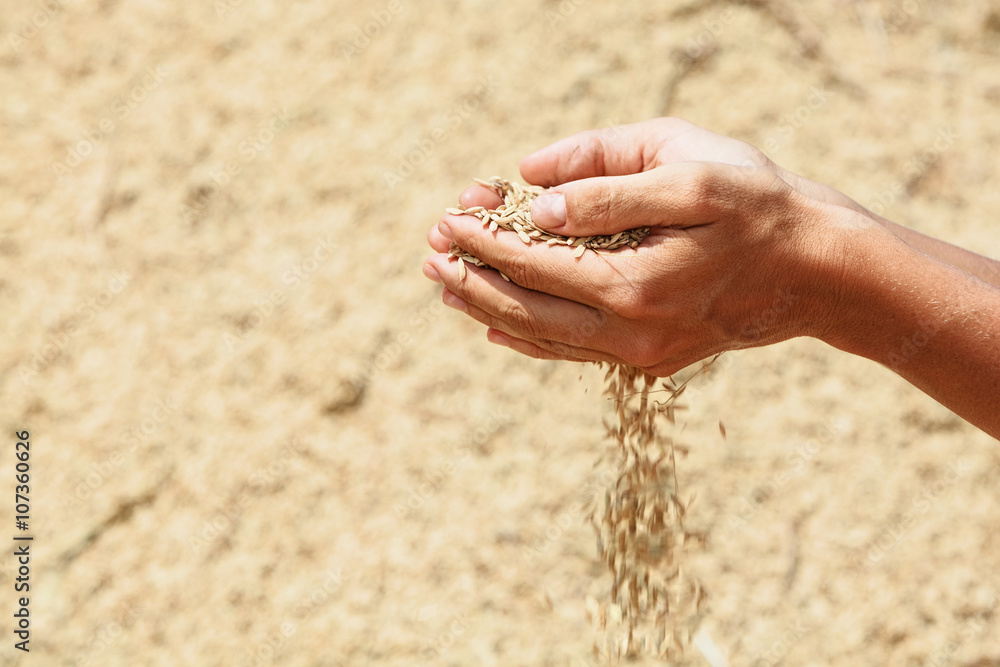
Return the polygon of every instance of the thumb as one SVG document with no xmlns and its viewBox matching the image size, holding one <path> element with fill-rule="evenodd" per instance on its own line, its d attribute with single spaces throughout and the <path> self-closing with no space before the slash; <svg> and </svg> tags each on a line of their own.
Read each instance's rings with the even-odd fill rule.
<svg viewBox="0 0 1000 667">
<path fill-rule="evenodd" d="M 673 163 L 634 175 L 590 178 L 569 182 L 546 191 L 533 201 L 531 209 L 532 220 L 540 229 L 570 237 L 607 235 L 639 227 L 666 226 L 685 228 L 703 224 L 715 218 L 721 193 L 719 187 L 727 167 L 708 163 Z"/>
</svg>

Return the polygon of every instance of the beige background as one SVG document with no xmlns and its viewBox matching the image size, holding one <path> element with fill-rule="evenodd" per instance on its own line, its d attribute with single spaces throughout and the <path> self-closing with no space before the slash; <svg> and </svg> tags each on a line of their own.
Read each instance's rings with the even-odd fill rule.
<svg viewBox="0 0 1000 667">
<path fill-rule="evenodd" d="M 420 276 L 426 230 L 473 176 L 515 176 L 519 157 L 571 132 L 672 114 L 764 147 L 781 164 L 836 186 L 887 216 L 985 254 L 997 255 L 1000 165 L 1000 5 L 993 1 L 675 2 L 271 2 L 5 2 L 0 13 L 0 304 L 1 470 L 13 471 L 13 430 L 32 431 L 32 653 L 26 658 L 11 648 L 13 558 L 0 559 L 3 665 L 584 665 L 594 636 L 583 614 L 583 598 L 601 584 L 591 529 L 578 520 L 602 438 L 599 370 L 521 358 L 486 343 L 481 327 L 439 305 L 439 289 Z M 710 549 L 692 564 L 712 595 L 706 629 L 735 665 L 1000 665 L 998 445 L 885 369 L 806 339 L 728 355 L 713 378 L 691 392 L 680 483 L 699 496 L 690 521 L 711 533 Z M 12 474 L 2 474 L 2 497 L 12 498 Z"/>
</svg>

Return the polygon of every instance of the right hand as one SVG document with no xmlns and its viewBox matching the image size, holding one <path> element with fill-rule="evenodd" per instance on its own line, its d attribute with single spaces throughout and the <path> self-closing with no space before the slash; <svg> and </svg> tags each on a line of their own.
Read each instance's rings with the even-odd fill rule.
<svg viewBox="0 0 1000 667">
<path fill-rule="evenodd" d="M 556 142 L 524 158 L 520 166 L 521 176 L 529 183 L 549 187 L 585 178 L 633 174 L 671 163 L 692 161 L 715 162 L 737 166 L 752 166 L 767 169 L 804 196 L 820 202 L 845 207 L 868 217 L 895 232 L 897 227 L 836 189 L 784 169 L 751 144 L 715 133 L 678 118 L 665 117 L 616 127 L 580 132 Z M 476 185 L 468 188 L 461 194 L 460 201 L 465 207 L 480 206 L 494 208 L 502 202 L 492 190 Z M 448 241 L 433 232 L 430 237 L 431 245 L 440 252 L 447 251 Z"/>
<path fill-rule="evenodd" d="M 833 188 L 788 171 L 772 161 L 759 149 L 743 141 L 720 135 L 678 118 L 667 117 L 605 129 L 580 132 L 541 149 L 523 159 L 519 168 L 526 182 L 549 187 L 584 178 L 633 174 L 670 163 L 696 161 L 765 168 L 803 195 L 821 202 L 845 207 L 864 214 L 881 223 L 879 217 L 847 196 Z M 476 193 L 477 188 L 470 188 L 465 192 L 488 201 L 485 192 Z"/>
</svg>

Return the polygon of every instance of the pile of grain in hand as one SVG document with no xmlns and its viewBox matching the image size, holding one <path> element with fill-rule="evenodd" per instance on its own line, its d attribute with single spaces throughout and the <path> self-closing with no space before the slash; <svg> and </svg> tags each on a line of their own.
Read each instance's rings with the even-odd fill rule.
<svg viewBox="0 0 1000 667">
<path fill-rule="evenodd" d="M 640 228 L 605 236 L 577 237 L 566 237 L 548 232 L 535 226 L 530 215 L 531 202 L 545 190 L 536 186 L 524 186 L 495 176 L 489 180 L 474 179 L 478 184 L 493 189 L 504 201 L 495 209 L 487 209 L 481 206 L 448 208 L 445 212 L 456 215 L 468 214 L 477 216 L 492 232 L 499 228 L 515 232 L 526 245 L 534 241 L 543 242 L 549 245 L 563 245 L 575 247 L 574 255 L 579 259 L 587 249 L 610 251 L 627 245 L 634 249 L 648 236 L 649 228 Z M 465 273 L 464 262 L 468 261 L 477 266 L 489 268 L 485 263 L 451 243 L 450 254 L 459 259 L 460 276 L 464 279 Z M 507 276 L 500 272 L 503 277 L 508 280 Z"/>
<path fill-rule="evenodd" d="M 658 422 L 665 420 L 673 425 L 677 401 L 686 385 L 668 380 L 661 385 L 667 400 L 658 402 L 649 396 L 657 379 L 636 368 L 619 364 L 609 364 L 604 395 L 614 403 L 616 423 L 608 426 L 607 438 L 615 453 L 614 476 L 616 480 L 595 503 L 590 519 L 597 533 L 598 553 L 612 580 L 606 601 L 587 600 L 588 614 L 604 637 L 593 646 L 598 657 L 617 660 L 630 655 L 646 654 L 672 660 L 681 657 L 701 617 L 705 593 L 699 582 L 681 569 L 685 552 L 704 545 L 704 537 L 687 531 L 683 520 L 688 507 L 680 498 L 676 472 L 676 446 L 672 438 L 659 433 Z M 493 231 L 500 229 L 515 232 L 525 244 L 536 242 L 574 247 L 577 258 L 587 250 L 610 251 L 627 246 L 634 249 L 649 235 L 648 227 L 605 236 L 568 238 L 539 229 L 531 220 L 530 202 L 545 190 L 495 178 L 475 182 L 494 190 L 504 201 L 495 210 L 479 206 L 448 208 L 447 213 L 474 215 Z M 452 242 L 449 253 L 458 259 L 460 278 L 466 277 L 465 261 L 488 269 L 487 265 Z"/>
</svg>

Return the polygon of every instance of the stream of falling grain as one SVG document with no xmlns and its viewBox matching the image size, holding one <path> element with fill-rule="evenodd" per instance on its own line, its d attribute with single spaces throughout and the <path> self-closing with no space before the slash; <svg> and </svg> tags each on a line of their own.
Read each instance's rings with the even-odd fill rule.
<svg viewBox="0 0 1000 667">
<path fill-rule="evenodd" d="M 604 396 L 613 402 L 615 419 L 608 425 L 606 437 L 615 454 L 613 465 L 615 482 L 595 501 L 589 516 L 597 535 L 599 557 L 606 567 L 610 582 L 605 600 L 588 598 L 585 606 L 599 636 L 593 647 L 597 658 L 610 662 L 637 655 L 653 655 L 666 660 L 681 659 L 701 618 L 706 595 L 700 582 L 683 569 L 685 553 L 704 547 L 705 536 L 686 530 L 683 519 L 691 503 L 682 501 L 676 471 L 677 443 L 659 430 L 662 424 L 674 425 L 678 401 L 687 384 L 667 379 L 656 389 L 657 379 L 634 367 L 618 364 L 597 364 L 606 368 Z M 627 246 L 634 249 L 649 235 L 648 227 L 604 236 L 574 238 L 553 234 L 535 226 L 530 215 L 531 201 L 544 190 L 494 177 L 476 182 L 495 191 L 504 201 L 496 209 L 455 207 L 447 209 L 447 213 L 473 215 L 492 231 L 502 229 L 515 232 L 526 245 L 535 242 L 573 247 L 576 258 L 588 250 L 610 251 Z M 449 253 L 458 259 L 460 279 L 466 278 L 465 263 L 488 268 L 486 264 L 452 242 Z M 651 392 L 667 397 L 657 402 Z M 707 371 L 714 358 L 701 367 Z"/>
<path fill-rule="evenodd" d="M 595 643 L 594 650 L 598 658 L 615 661 L 634 655 L 654 655 L 664 660 L 681 659 L 701 618 L 707 594 L 699 581 L 684 570 L 685 553 L 703 548 L 706 536 L 686 530 L 684 519 L 691 502 L 682 502 L 676 469 L 677 443 L 659 429 L 664 422 L 674 426 L 678 401 L 687 385 L 667 380 L 660 384 L 666 399 L 661 402 L 650 396 L 658 379 L 633 367 L 610 363 L 606 374 L 604 395 L 613 401 L 615 417 L 612 423 L 606 423 L 608 441 L 614 445 L 616 480 L 594 506 L 590 518 L 598 537 L 598 552 L 612 582 L 606 601 L 588 600 L 588 612 L 603 637 Z"/>
</svg>

